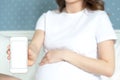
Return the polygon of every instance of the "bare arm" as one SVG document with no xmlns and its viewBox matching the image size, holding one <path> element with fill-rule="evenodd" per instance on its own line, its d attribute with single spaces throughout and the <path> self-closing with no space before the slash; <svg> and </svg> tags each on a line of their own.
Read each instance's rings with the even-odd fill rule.
<svg viewBox="0 0 120 80">
<path fill-rule="evenodd" d="M 43 45 L 44 39 L 44 31 L 40 30 L 36 30 L 33 36 L 31 43 L 30 42 L 29 47 L 35 48 L 33 49 L 36 50 L 36 53 L 39 53 L 40 50 Z"/>
<path fill-rule="evenodd" d="M 32 39 L 31 44 L 30 42 L 29 47 L 28 51 L 29 49 L 28 53 L 29 51 L 28 56 L 28 65 L 30 65 L 30 66 L 34 64 L 38 55 L 38 53 L 39 53 L 42 46 L 43 46 L 44 38 L 44 33 L 45 35 L 44 31 L 40 30 L 36 30 Z"/>
<path fill-rule="evenodd" d="M 114 41 L 112 40 L 107 40 L 109 41 L 105 41 L 98 44 L 98 59 L 94 59 L 89 57 L 83 56 L 79 54 L 76 54 L 75 52 L 68 50 L 64 50 L 60 49 L 56 50 L 52 50 L 47 53 L 41 62 L 41 65 L 48 64 L 46 63 L 51 63 L 58 62 L 63 60 L 68 62 L 76 66 L 76 67 L 80 67 L 79 68 L 91 73 L 99 75 L 104 75 L 109 77 L 112 76 L 112 75 L 114 71 L 114 62 L 115 64 L 114 59 Z M 60 54 L 63 53 L 65 54 Z"/>
<path fill-rule="evenodd" d="M 114 62 L 115 64 L 114 59 L 114 41 L 110 40 L 111 41 L 105 41 L 98 44 L 98 59 L 95 59 L 79 55 L 79 54 L 70 53 L 66 54 L 70 56 L 67 57 L 66 55 L 65 59 L 66 61 L 86 71 L 92 73 L 100 75 L 104 75 L 109 77 L 112 76 L 112 75 L 114 71 Z"/>
</svg>

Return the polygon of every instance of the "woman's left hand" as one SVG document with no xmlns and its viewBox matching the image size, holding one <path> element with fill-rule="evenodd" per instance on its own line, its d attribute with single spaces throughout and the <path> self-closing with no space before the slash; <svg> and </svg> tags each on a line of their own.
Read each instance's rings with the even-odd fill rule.
<svg viewBox="0 0 120 80">
<path fill-rule="evenodd" d="M 59 62 L 64 60 L 64 56 L 65 56 L 67 50 L 57 49 L 53 50 L 51 50 L 47 52 L 43 59 L 41 60 L 40 65 L 43 65 L 52 63 Z"/>
</svg>

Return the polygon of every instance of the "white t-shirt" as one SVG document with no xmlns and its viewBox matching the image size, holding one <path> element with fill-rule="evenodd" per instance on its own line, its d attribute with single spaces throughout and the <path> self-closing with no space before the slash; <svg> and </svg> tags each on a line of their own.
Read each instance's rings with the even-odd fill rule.
<svg viewBox="0 0 120 80">
<path fill-rule="evenodd" d="M 116 39 L 116 36 L 114 31 L 112 27 L 112 25 L 106 12 L 104 11 L 99 10 L 95 11 L 91 11 L 87 9 L 85 9 L 81 11 L 76 13 L 69 13 L 63 12 L 59 13 L 59 11 L 48 11 L 48 12 L 43 14 L 39 19 L 36 26 L 36 29 L 39 30 L 39 29 L 45 31 L 45 38 L 44 45 L 45 51 L 47 51 L 53 49 L 68 49 L 73 51 L 79 54 L 89 57 L 93 58 L 97 58 L 97 44 L 103 41 L 112 39 Z M 47 64 L 39 67 L 36 77 L 36 80 L 100 80 L 100 76 L 86 72 L 83 70 L 67 62 L 62 61 L 60 62 L 51 64 Z M 65 53 L 60 53 L 63 54 Z"/>
</svg>

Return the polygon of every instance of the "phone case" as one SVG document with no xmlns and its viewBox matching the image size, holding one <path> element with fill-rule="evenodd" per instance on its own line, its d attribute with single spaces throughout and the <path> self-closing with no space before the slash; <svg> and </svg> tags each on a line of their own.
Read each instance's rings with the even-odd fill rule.
<svg viewBox="0 0 120 80">
<path fill-rule="evenodd" d="M 28 60 L 27 62 L 28 58 L 28 39 L 25 37 L 14 37 L 10 38 L 10 49 L 11 53 L 10 66 L 10 72 L 13 73 L 26 73 L 28 69 L 27 70 L 27 66 Z"/>
</svg>

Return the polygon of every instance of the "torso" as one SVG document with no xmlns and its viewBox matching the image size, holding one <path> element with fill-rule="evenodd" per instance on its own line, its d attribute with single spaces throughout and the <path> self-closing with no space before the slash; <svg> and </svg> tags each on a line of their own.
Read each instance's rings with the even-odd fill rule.
<svg viewBox="0 0 120 80">
<path fill-rule="evenodd" d="M 69 49 L 74 51 L 79 54 L 89 57 L 93 58 L 97 58 L 97 46 L 95 34 L 96 26 L 98 25 L 97 22 L 96 18 L 98 14 L 104 12 L 102 11 L 98 11 L 94 12 L 90 11 L 86 10 L 86 9 L 82 11 L 74 14 L 68 14 L 64 12 L 62 13 L 58 13 L 54 11 L 48 11 L 46 14 L 46 19 L 45 24 L 46 22 L 45 31 L 45 39 L 44 46 L 46 53 L 48 50 L 55 49 Z M 61 62 L 50 64 L 49 64 L 42 66 L 39 67 L 37 75 L 37 80 L 100 80 L 100 77 L 84 71 L 79 68 L 76 67 L 69 63 L 62 61 Z"/>
</svg>

